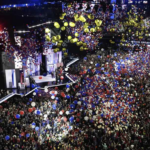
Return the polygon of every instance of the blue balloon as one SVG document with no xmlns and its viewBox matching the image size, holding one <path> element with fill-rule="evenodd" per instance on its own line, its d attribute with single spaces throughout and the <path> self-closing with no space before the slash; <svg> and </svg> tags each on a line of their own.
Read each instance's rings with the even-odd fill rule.
<svg viewBox="0 0 150 150">
<path fill-rule="evenodd" d="M 84 57 L 84 60 L 87 60 L 87 57 Z"/>
<path fill-rule="evenodd" d="M 7 135 L 5 138 L 7 140 L 11 139 L 9 138 L 11 137 Z"/>
<path fill-rule="evenodd" d="M 57 97 L 54 99 L 59 100 L 59 98 Z"/>
<path fill-rule="evenodd" d="M 37 93 L 38 91 L 38 89 L 33 90 Z"/>
<path fill-rule="evenodd" d="M 38 131 L 39 129 L 39 127 L 36 127 L 35 130 Z"/>
<path fill-rule="evenodd" d="M 14 124 L 14 121 L 12 121 L 11 124 Z"/>
<path fill-rule="evenodd" d="M 69 88 L 70 86 L 71 85 L 66 85 L 66 88 Z"/>
<path fill-rule="evenodd" d="M 76 105 L 72 104 L 69 106 L 73 109 L 76 107 L 74 106 Z"/>
<path fill-rule="evenodd" d="M 65 97 L 68 99 L 71 97 L 68 95 Z"/>
<path fill-rule="evenodd" d="M 37 110 L 37 114 L 40 115 L 41 111 L 40 113 L 40 110 Z"/>
<path fill-rule="evenodd" d="M 27 132 L 26 137 L 30 137 L 30 134 L 28 133 Z"/>
<path fill-rule="evenodd" d="M 101 58 L 100 54 L 99 56 L 98 54 L 98 58 Z"/>
<path fill-rule="evenodd" d="M 98 62 L 95 66 L 98 67 L 100 66 Z"/>
<path fill-rule="evenodd" d="M 74 120 L 74 117 L 70 117 L 69 120 L 71 122 L 75 121 Z"/>
<path fill-rule="evenodd" d="M 35 126 L 37 124 L 33 122 L 32 125 Z"/>
<path fill-rule="evenodd" d="M 30 103 L 32 100 L 32 98 L 29 98 Z"/>
<path fill-rule="evenodd" d="M 72 103 L 77 104 L 78 101 L 76 100 Z"/>
<path fill-rule="evenodd" d="M 56 105 L 54 104 L 53 103 L 52 107 L 55 111 L 56 109 Z"/>
<path fill-rule="evenodd" d="M 35 88 L 35 85 L 33 84 L 32 83 L 31 88 Z"/>
<path fill-rule="evenodd" d="M 73 113 L 74 111 L 72 108 L 69 112 L 69 113 Z"/>
<path fill-rule="evenodd" d="M 102 70 L 104 70 L 103 66 L 101 69 Z"/>
<path fill-rule="evenodd" d="M 16 118 L 19 119 L 20 117 L 19 113 L 18 115 L 17 113 Z"/>
</svg>

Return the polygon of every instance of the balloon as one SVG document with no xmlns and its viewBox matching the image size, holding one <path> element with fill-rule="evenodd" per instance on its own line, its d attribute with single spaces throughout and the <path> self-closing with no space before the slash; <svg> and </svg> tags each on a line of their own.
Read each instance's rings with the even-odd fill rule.
<svg viewBox="0 0 150 150">
<path fill-rule="evenodd" d="M 73 38 L 70 36 L 68 36 L 68 40 L 71 40 Z"/>
<path fill-rule="evenodd" d="M 64 22 L 64 26 L 67 27 L 68 26 L 68 22 Z"/>
<path fill-rule="evenodd" d="M 32 98 L 29 98 L 30 103 L 32 100 Z"/>
<path fill-rule="evenodd" d="M 40 115 L 41 111 L 40 113 L 40 110 L 37 110 L 37 115 Z"/>
<path fill-rule="evenodd" d="M 39 129 L 39 127 L 36 127 L 35 130 L 38 131 Z"/>
<path fill-rule="evenodd" d="M 64 31 L 65 29 L 64 25 L 62 28 L 61 26 L 61 30 Z"/>
<path fill-rule="evenodd" d="M 90 119 L 86 116 L 84 118 L 84 120 L 88 121 L 86 120 Z"/>
<path fill-rule="evenodd" d="M 20 111 L 20 115 L 24 115 L 24 111 Z"/>
<path fill-rule="evenodd" d="M 80 51 L 83 51 L 84 48 L 82 47 L 80 47 Z"/>
<path fill-rule="evenodd" d="M 74 22 L 70 22 L 69 25 L 71 27 L 75 27 L 75 23 Z"/>
<path fill-rule="evenodd" d="M 60 28 L 60 26 L 58 22 L 54 22 L 54 26 L 57 28 Z"/>
<path fill-rule="evenodd" d="M 81 105 L 81 101 L 78 101 L 77 104 L 80 105 Z"/>
<path fill-rule="evenodd" d="M 62 76 L 59 78 L 62 80 L 65 78 Z"/>
<path fill-rule="evenodd" d="M 61 38 L 60 34 L 59 36 L 58 34 L 56 37 L 57 40 L 60 40 Z"/>
<path fill-rule="evenodd" d="M 28 132 L 26 135 L 27 138 L 31 136 L 30 135 Z"/>
<path fill-rule="evenodd" d="M 69 111 L 66 111 L 66 114 L 69 115 Z"/>
<path fill-rule="evenodd" d="M 77 37 L 80 35 L 76 32 L 75 35 Z"/>
<path fill-rule="evenodd" d="M 20 119 L 20 115 L 18 113 L 16 116 L 17 119 Z"/>
<path fill-rule="evenodd" d="M 62 48 L 62 51 L 66 51 L 66 48 Z"/>
<path fill-rule="evenodd" d="M 51 99 L 55 99 L 55 96 L 51 96 Z"/>
<path fill-rule="evenodd" d="M 28 108 L 28 111 L 31 113 L 33 110 L 33 108 Z"/>
<path fill-rule="evenodd" d="M 62 20 L 64 19 L 64 16 L 61 16 L 59 17 L 61 21 Z"/>
<path fill-rule="evenodd" d="M 23 132 L 22 131 L 21 136 L 25 136 L 25 132 Z"/>
<path fill-rule="evenodd" d="M 59 43 L 57 45 L 58 47 L 62 47 L 60 46 L 63 44 Z"/>
<path fill-rule="evenodd" d="M 32 102 L 31 105 L 33 107 L 37 104 L 34 102 Z"/>
<path fill-rule="evenodd" d="M 89 31 L 88 27 L 87 29 L 86 27 L 84 30 L 85 33 L 88 33 Z"/>
<path fill-rule="evenodd" d="M 49 28 L 45 28 L 45 33 L 50 33 L 51 30 Z"/>
<path fill-rule="evenodd" d="M 65 16 L 66 14 L 67 13 L 62 13 L 62 16 Z"/>
<path fill-rule="evenodd" d="M 48 90 L 47 87 L 46 89 L 45 87 L 44 92 L 46 92 L 47 94 Z"/>
<path fill-rule="evenodd" d="M 53 103 L 52 107 L 55 111 L 56 109 L 56 105 L 54 104 Z"/>
<path fill-rule="evenodd" d="M 35 88 L 35 85 L 33 84 L 32 83 L 31 88 Z"/>
<path fill-rule="evenodd" d="M 91 32 L 95 32 L 95 28 L 91 28 L 90 30 Z"/>
<path fill-rule="evenodd" d="M 69 88 L 70 86 L 71 85 L 66 85 L 66 88 Z"/>
<path fill-rule="evenodd" d="M 76 46 L 80 46 L 80 42 L 75 43 L 78 45 Z"/>
<path fill-rule="evenodd" d="M 80 21 L 82 22 L 86 22 L 86 20 L 84 16 L 82 14 L 79 18 Z"/>
<path fill-rule="evenodd" d="M 4 138 L 7 140 L 11 139 L 10 138 L 10 136 L 8 135 Z"/>
<path fill-rule="evenodd" d="M 33 92 L 34 97 L 36 94 L 36 92 Z"/>
<path fill-rule="evenodd" d="M 66 95 L 66 98 L 69 99 L 71 97 L 68 95 Z"/>
<path fill-rule="evenodd" d="M 65 56 L 69 55 L 65 52 L 64 55 Z"/>
</svg>

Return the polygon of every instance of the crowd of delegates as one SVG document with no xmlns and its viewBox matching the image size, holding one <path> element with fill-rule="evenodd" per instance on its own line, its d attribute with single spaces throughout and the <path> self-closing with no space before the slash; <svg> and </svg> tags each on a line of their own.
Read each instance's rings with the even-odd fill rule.
<svg viewBox="0 0 150 150">
<path fill-rule="evenodd" d="M 5 102 L 0 105 L 0 148 L 6 150 L 21 150 L 19 149 L 32 150 L 36 149 L 43 150 L 54 150 L 58 149 L 63 150 L 140 150 L 146 150 L 150 149 L 150 98 L 149 100 L 150 92 L 150 88 L 149 79 L 150 75 L 149 71 L 150 57 L 150 50 L 133 53 L 129 52 L 125 53 L 120 52 L 112 54 L 106 56 L 102 55 L 90 55 L 84 58 L 77 68 L 81 68 L 78 77 L 79 82 L 74 85 L 72 84 L 67 84 L 64 88 L 60 90 L 56 87 L 52 89 L 39 90 L 35 89 L 32 96 L 19 98 L 20 97 L 15 97 Z"/>
</svg>

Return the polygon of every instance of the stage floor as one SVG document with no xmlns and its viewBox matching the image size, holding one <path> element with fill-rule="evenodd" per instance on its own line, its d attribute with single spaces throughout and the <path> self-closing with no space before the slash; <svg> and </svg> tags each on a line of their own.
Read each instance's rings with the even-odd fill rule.
<svg viewBox="0 0 150 150">
<path fill-rule="evenodd" d="M 56 81 L 56 78 L 55 77 L 51 77 L 53 76 L 51 75 L 44 76 L 40 75 L 38 76 L 32 76 L 32 77 L 35 81 L 35 83 L 39 83 L 48 82 L 52 82 Z M 41 76 L 41 80 L 40 78 Z"/>
</svg>

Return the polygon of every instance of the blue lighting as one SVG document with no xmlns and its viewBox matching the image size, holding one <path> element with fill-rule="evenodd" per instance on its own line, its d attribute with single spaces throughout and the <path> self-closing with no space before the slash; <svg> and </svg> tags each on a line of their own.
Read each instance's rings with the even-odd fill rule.
<svg viewBox="0 0 150 150">
<path fill-rule="evenodd" d="M 46 5 L 49 3 L 47 2 L 41 3 L 39 3 L 39 0 L 36 0 L 36 4 L 35 2 L 33 3 L 19 4 L 8 5 L 4 5 L 0 6 L 0 9 L 12 8 L 21 7 L 26 7 L 37 6 L 44 5 L 42 4 Z M 50 3 L 52 4 L 59 3 L 59 2 L 48 2 Z"/>
</svg>

